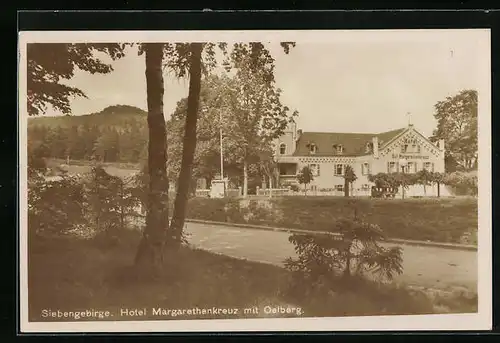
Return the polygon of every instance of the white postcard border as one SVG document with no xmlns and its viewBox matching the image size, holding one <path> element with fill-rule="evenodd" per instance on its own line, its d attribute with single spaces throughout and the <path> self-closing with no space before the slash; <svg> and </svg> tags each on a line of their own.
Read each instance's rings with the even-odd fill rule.
<svg viewBox="0 0 500 343">
<path fill-rule="evenodd" d="M 492 308 L 492 277 L 491 168 L 491 46 L 489 29 L 445 29 L 443 30 L 360 30 L 242 31 L 25 31 L 19 33 L 19 114 L 19 189 L 20 229 L 19 233 L 20 255 L 20 325 L 22 333 L 39 332 L 216 332 L 239 331 L 360 331 L 417 330 L 491 330 Z M 479 179 L 478 214 L 478 313 L 472 314 L 353 317 L 316 318 L 208 320 L 127 321 L 63 322 L 28 322 L 27 238 L 27 115 L 26 44 L 30 42 L 44 43 L 55 42 L 155 42 L 224 41 L 228 42 L 245 41 L 259 41 L 270 42 L 293 41 L 300 43 L 323 43 L 328 44 L 356 39 L 377 42 L 391 40 L 407 41 L 413 39 L 417 41 L 427 41 L 450 38 L 456 40 L 458 30 L 461 35 L 472 35 L 476 40 L 477 46 L 484 54 L 481 63 L 478 112 Z"/>
</svg>

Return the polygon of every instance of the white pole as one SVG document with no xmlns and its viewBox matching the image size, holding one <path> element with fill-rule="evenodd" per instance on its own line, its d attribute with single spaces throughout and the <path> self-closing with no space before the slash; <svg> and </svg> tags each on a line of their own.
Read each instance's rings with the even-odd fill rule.
<svg viewBox="0 0 500 343">
<path fill-rule="evenodd" d="M 223 167 L 223 147 L 222 124 L 222 112 L 220 111 L 220 150 L 220 166 L 221 180 L 225 179 L 224 178 Z"/>
</svg>

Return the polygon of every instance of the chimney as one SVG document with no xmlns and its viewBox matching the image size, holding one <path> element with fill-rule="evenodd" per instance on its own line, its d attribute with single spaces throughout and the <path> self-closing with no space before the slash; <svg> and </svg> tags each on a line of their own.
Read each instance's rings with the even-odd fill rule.
<svg viewBox="0 0 500 343">
<path fill-rule="evenodd" d="M 373 154 L 374 158 L 378 158 L 379 157 L 379 153 L 378 148 L 379 148 L 378 137 L 376 136 L 375 135 L 372 139 L 373 150 Z"/>
<path fill-rule="evenodd" d="M 297 141 L 299 140 L 301 136 L 303 131 L 301 130 L 303 129 L 298 129 L 297 132 L 296 137 L 296 141 Z"/>
<path fill-rule="evenodd" d="M 441 152 L 441 154 L 444 158 L 445 152 L 445 143 L 444 139 L 440 139 L 438 142 L 438 147 Z"/>
</svg>

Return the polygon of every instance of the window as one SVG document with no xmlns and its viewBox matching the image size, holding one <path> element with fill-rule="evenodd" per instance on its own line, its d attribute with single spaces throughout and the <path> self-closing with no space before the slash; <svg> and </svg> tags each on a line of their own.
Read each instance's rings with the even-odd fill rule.
<svg viewBox="0 0 500 343">
<path fill-rule="evenodd" d="M 280 146 L 280 154 L 283 155 L 286 153 L 286 145 L 283 143 L 281 143 Z"/>
<path fill-rule="evenodd" d="M 317 152 L 317 148 L 315 144 L 310 144 L 310 152 L 311 154 L 315 154 Z"/>
<path fill-rule="evenodd" d="M 313 176 L 319 176 L 320 172 L 319 164 L 310 164 L 309 166 L 309 170 L 310 169 Z"/>
<path fill-rule="evenodd" d="M 406 144 L 404 145 L 402 145 L 401 149 L 401 153 L 405 153 L 408 152 L 408 145 Z"/>
<path fill-rule="evenodd" d="M 368 184 L 363 184 L 362 186 L 362 190 L 369 190 L 370 189 L 370 185 Z"/>
<path fill-rule="evenodd" d="M 388 162 L 388 173 L 394 173 L 398 171 L 397 169 L 397 165 L 396 162 Z"/>
<path fill-rule="evenodd" d="M 369 163 L 366 162 L 362 164 L 362 175 L 366 175 L 370 174 L 370 167 Z"/>
<path fill-rule="evenodd" d="M 425 162 L 423 168 L 424 169 L 428 171 L 434 171 L 434 163 L 430 162 Z"/>
<path fill-rule="evenodd" d="M 343 152 L 343 146 L 341 145 L 336 145 L 335 147 L 337 155 L 338 154 L 342 154 Z"/>
<path fill-rule="evenodd" d="M 416 162 L 408 162 L 406 168 L 405 168 L 407 173 L 415 173 L 416 171 Z"/>
<path fill-rule="evenodd" d="M 342 164 L 336 164 L 334 167 L 334 175 L 344 175 L 344 165 Z"/>
<path fill-rule="evenodd" d="M 344 190 L 344 185 L 340 184 L 341 185 L 336 185 L 335 188 L 335 190 L 339 192 L 343 192 Z"/>
</svg>

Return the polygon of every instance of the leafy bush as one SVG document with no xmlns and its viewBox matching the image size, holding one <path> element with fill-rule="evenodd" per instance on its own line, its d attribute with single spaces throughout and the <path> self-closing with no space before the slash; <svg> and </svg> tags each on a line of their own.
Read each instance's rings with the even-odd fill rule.
<svg viewBox="0 0 500 343">
<path fill-rule="evenodd" d="M 478 193 L 478 179 L 477 175 L 472 174 L 463 172 L 452 172 L 454 173 L 447 174 L 444 179 L 444 183 L 452 187 L 457 195 L 471 195 L 476 196 Z"/>
<path fill-rule="evenodd" d="M 378 225 L 370 224 L 356 218 L 352 219 L 342 219 L 335 223 L 332 234 L 292 234 L 289 239 L 294 245 L 298 255 L 297 259 L 288 258 L 285 262 L 285 267 L 294 274 L 291 287 L 293 293 L 299 292 L 305 295 L 318 291 L 330 291 L 336 288 L 353 277 L 363 277 L 368 271 L 380 280 L 392 280 L 395 275 L 403 273 L 402 260 L 402 251 L 401 247 L 385 248 L 378 244 L 386 238 Z"/>
<path fill-rule="evenodd" d="M 57 176 L 48 176 L 40 172 L 30 174 L 28 182 L 28 216 L 30 232 L 40 234 L 63 235 L 78 231 L 79 235 L 101 233 L 107 236 L 117 236 L 118 232 L 126 226 L 126 217 L 135 211 L 140 202 L 139 194 L 135 185 L 128 183 L 117 177 L 109 175 L 102 167 L 94 167 L 89 175 L 84 177 L 70 176 L 65 173 Z"/>
<path fill-rule="evenodd" d="M 42 176 L 38 175 L 32 175 L 29 182 L 28 195 L 28 221 L 30 233 L 37 234 L 42 234 L 55 235 L 68 233 L 79 226 L 86 224 L 84 201 L 84 190 L 82 182 L 78 177 L 62 176 L 58 179 L 49 181 Z"/>
</svg>

